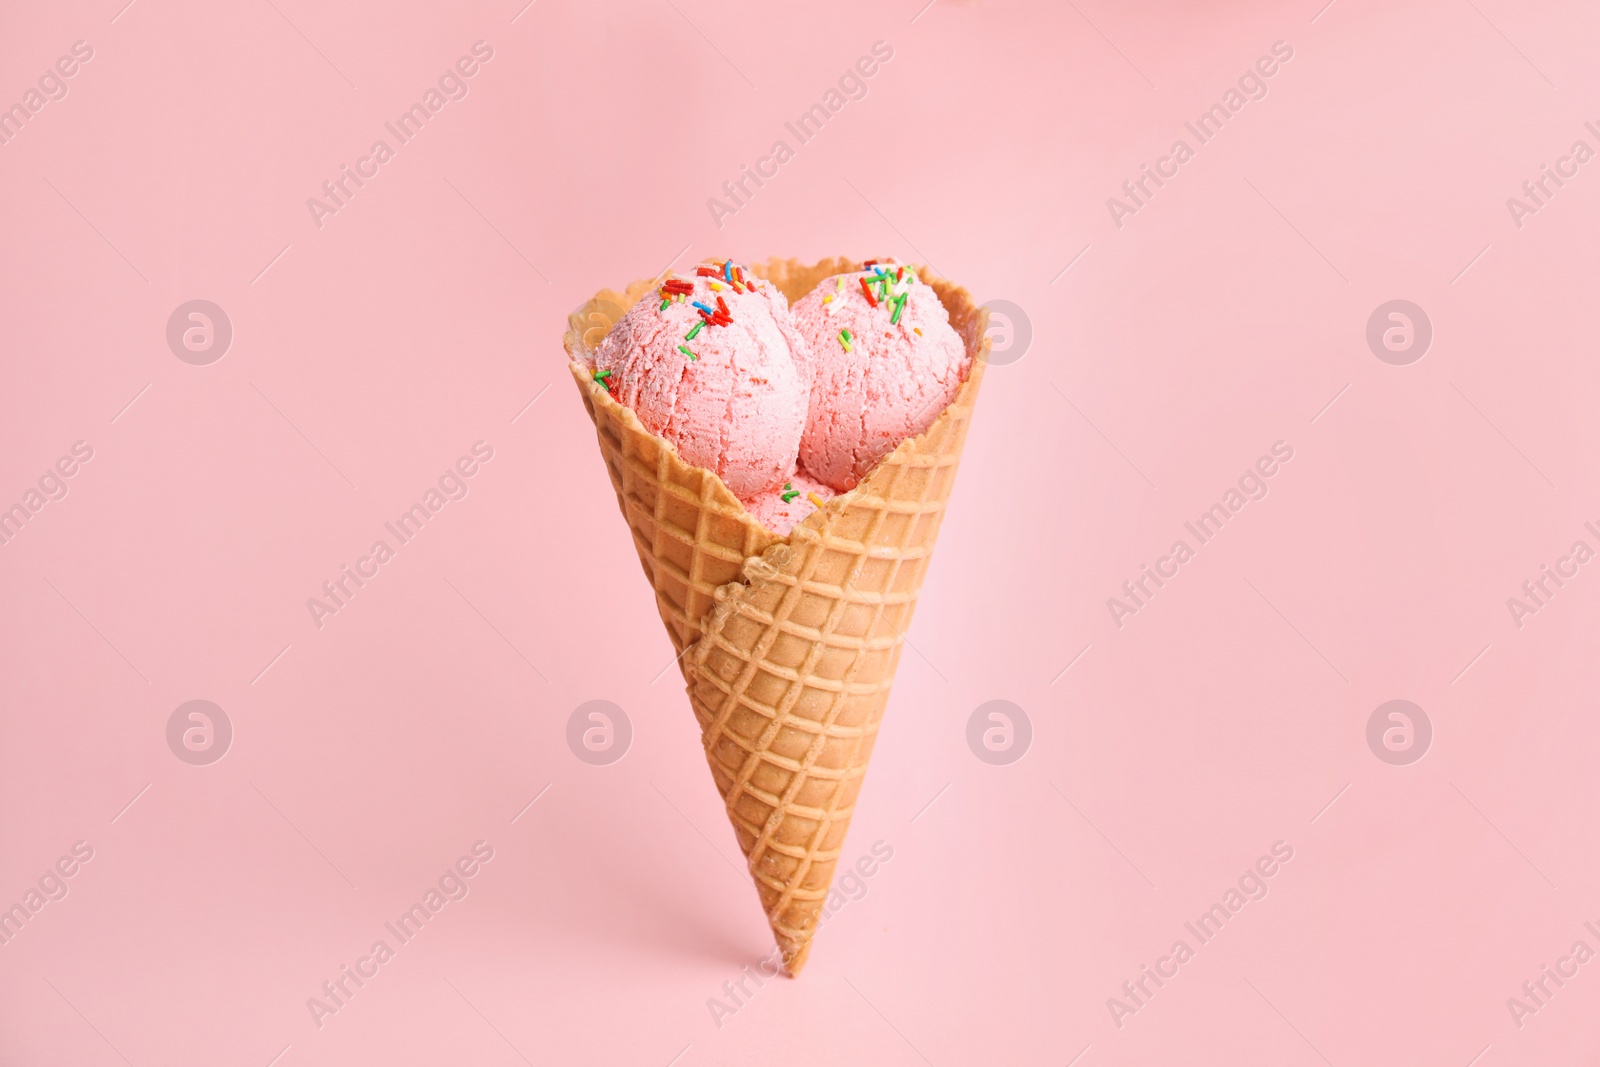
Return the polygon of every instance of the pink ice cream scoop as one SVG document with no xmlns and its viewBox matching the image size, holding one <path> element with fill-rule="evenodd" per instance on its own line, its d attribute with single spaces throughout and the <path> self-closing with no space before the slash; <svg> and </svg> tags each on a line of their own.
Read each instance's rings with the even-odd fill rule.
<svg viewBox="0 0 1600 1067">
<path fill-rule="evenodd" d="M 801 466 L 813 477 L 841 492 L 851 490 L 900 442 L 925 431 L 950 402 L 970 368 L 970 358 L 935 291 L 917 278 L 912 268 L 879 261 L 869 269 L 828 278 L 793 306 L 794 323 L 808 342 L 816 366 L 799 454 Z"/>
<path fill-rule="evenodd" d="M 618 401 L 633 409 L 647 430 L 674 443 L 684 461 L 714 471 L 734 494 L 744 499 L 782 485 L 794 472 L 801 433 L 804 429 L 812 369 L 809 348 L 794 326 L 785 298 L 772 284 L 752 278 L 731 263 L 701 266 L 690 275 L 671 275 L 643 298 L 607 334 L 594 354 L 594 375 Z"/>
<path fill-rule="evenodd" d="M 831 488 L 810 478 L 801 469 L 797 471 L 781 485 L 757 494 L 744 502 L 751 515 L 771 532 L 781 537 L 788 535 L 795 525 L 803 521 L 835 494 Z"/>
</svg>

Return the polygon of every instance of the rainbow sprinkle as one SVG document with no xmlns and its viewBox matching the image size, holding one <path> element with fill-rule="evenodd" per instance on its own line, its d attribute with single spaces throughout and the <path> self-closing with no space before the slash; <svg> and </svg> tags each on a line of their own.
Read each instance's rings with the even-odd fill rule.
<svg viewBox="0 0 1600 1067">
<path fill-rule="evenodd" d="M 592 379 L 598 382 L 604 380 L 612 374 L 611 370 L 595 371 Z"/>
<path fill-rule="evenodd" d="M 686 341 L 692 341 L 698 334 L 704 326 L 704 321 L 701 322 L 697 322 L 688 333 L 685 338 Z"/>
<path fill-rule="evenodd" d="M 723 265 L 723 275 L 725 280 L 731 283 L 732 281 L 732 262 L 730 258 Z"/>
<path fill-rule="evenodd" d="M 842 329 L 839 334 L 839 340 L 843 348 L 847 353 L 853 350 L 851 335 L 849 329 Z"/>
<path fill-rule="evenodd" d="M 800 495 L 800 491 L 792 489 L 792 483 L 785 482 L 784 492 L 780 494 L 781 499 L 784 503 L 788 503 L 796 497 Z"/>
<path fill-rule="evenodd" d="M 699 358 L 684 345 L 678 345 L 678 350 L 684 353 L 691 361 L 695 361 Z"/>
<path fill-rule="evenodd" d="M 908 294 L 903 293 L 896 297 L 894 310 L 891 319 L 891 324 L 898 325 Z"/>
<path fill-rule="evenodd" d="M 660 289 L 662 302 L 657 310 L 665 313 L 671 302 L 693 291 L 693 284 L 682 280 L 673 278 L 663 283 Z"/>
<path fill-rule="evenodd" d="M 823 508 L 825 505 L 825 501 L 818 497 L 815 492 L 809 492 L 807 495 L 809 500 L 819 509 Z"/>
</svg>

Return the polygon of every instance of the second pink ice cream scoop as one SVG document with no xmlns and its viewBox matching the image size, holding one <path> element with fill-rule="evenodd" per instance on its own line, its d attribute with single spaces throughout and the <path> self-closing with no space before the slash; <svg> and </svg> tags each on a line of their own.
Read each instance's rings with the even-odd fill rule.
<svg viewBox="0 0 1600 1067">
<path fill-rule="evenodd" d="M 799 456 L 802 469 L 839 492 L 851 490 L 901 441 L 926 431 L 953 397 L 970 367 L 970 358 L 935 291 L 916 277 L 913 268 L 879 263 L 867 269 L 828 278 L 792 307 L 795 325 L 808 342 L 815 369 Z"/>
</svg>

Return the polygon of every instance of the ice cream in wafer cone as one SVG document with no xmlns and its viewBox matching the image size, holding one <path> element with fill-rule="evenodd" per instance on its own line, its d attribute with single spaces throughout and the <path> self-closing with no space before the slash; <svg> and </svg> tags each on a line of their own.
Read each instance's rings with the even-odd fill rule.
<svg viewBox="0 0 1600 1067">
<path fill-rule="evenodd" d="M 621 294 L 606 289 L 572 315 L 566 341 L 574 381 L 596 428 L 602 456 L 679 661 L 713 776 L 790 975 L 803 968 L 836 867 L 955 475 L 986 363 L 986 314 L 963 289 L 919 269 L 937 294 L 972 360 L 970 370 L 951 401 L 925 432 L 903 441 L 852 489 L 831 498 L 782 538 L 761 525 L 714 472 L 683 462 L 672 443 L 652 433 L 593 376 L 592 353 L 609 330 L 655 282 L 639 281 Z M 838 258 L 809 266 L 776 259 L 752 269 L 794 302 L 830 276 L 862 268 Z"/>
</svg>

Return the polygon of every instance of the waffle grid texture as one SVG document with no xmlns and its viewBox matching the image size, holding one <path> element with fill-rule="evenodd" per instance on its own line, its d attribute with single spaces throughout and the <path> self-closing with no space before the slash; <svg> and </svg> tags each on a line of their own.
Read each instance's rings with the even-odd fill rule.
<svg viewBox="0 0 1600 1067">
<path fill-rule="evenodd" d="M 965 291 L 918 267 L 943 302 L 974 360 L 967 379 L 928 432 L 901 443 L 855 489 L 834 498 L 781 539 L 762 527 L 713 473 L 682 462 L 671 444 L 647 432 L 634 414 L 591 380 L 586 355 L 653 282 L 637 282 L 621 295 L 605 290 L 573 315 L 566 341 L 575 383 L 594 422 L 603 458 L 680 663 L 713 776 L 790 974 L 803 968 L 831 884 L 957 468 L 987 359 L 986 316 Z M 777 259 L 751 268 L 795 301 L 829 275 L 861 268 L 837 258 L 809 266 Z"/>
</svg>

